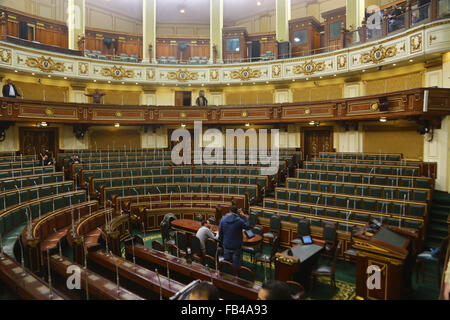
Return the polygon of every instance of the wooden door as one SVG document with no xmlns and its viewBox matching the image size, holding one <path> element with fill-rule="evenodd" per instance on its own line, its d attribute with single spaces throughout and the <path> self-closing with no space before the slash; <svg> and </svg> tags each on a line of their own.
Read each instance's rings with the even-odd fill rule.
<svg viewBox="0 0 450 320">
<path fill-rule="evenodd" d="M 319 155 L 320 152 L 333 152 L 333 133 L 332 129 L 320 128 L 315 129 L 304 130 L 303 141 L 302 151 L 303 149 L 305 158 L 309 160 Z"/>
<path fill-rule="evenodd" d="M 56 155 L 58 148 L 58 133 L 57 128 L 49 128 L 45 129 L 35 128 L 29 128 L 23 127 L 19 129 L 20 145 L 20 153 L 24 155 L 32 155 L 34 154 L 39 155 L 39 153 L 44 153 L 47 149 L 52 156 Z"/>
<path fill-rule="evenodd" d="M 192 99 L 191 94 L 192 96 L 192 92 L 188 91 L 176 91 L 175 94 L 175 106 L 181 107 L 186 106 L 191 106 Z"/>
</svg>

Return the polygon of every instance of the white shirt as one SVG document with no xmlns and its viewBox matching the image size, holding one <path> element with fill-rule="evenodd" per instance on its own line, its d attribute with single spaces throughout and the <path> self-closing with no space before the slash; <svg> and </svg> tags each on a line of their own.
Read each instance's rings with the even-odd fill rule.
<svg viewBox="0 0 450 320">
<path fill-rule="evenodd" d="M 13 96 L 11 97 L 15 96 L 15 91 L 13 85 L 9 85 L 9 96 Z"/>
</svg>

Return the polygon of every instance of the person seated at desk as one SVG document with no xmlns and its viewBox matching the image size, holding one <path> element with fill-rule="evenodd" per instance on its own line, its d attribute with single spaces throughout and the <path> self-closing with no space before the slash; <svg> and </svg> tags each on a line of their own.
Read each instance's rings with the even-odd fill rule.
<svg viewBox="0 0 450 320">
<path fill-rule="evenodd" d="M 289 287 L 286 283 L 276 280 L 273 281 L 265 282 L 262 286 L 258 293 L 258 300 L 292 300 L 292 297 L 290 293 Z"/>
<path fill-rule="evenodd" d="M 196 100 L 196 105 L 199 106 L 208 106 L 208 100 L 206 99 L 204 90 L 200 90 L 199 95 L 199 96 Z"/>
<path fill-rule="evenodd" d="M 101 102 L 101 98 L 107 94 L 103 93 L 100 93 L 100 92 L 97 88 L 93 94 L 85 94 L 85 96 L 92 97 L 93 99 L 93 103 L 96 104 L 100 104 Z"/>
<path fill-rule="evenodd" d="M 232 205 L 230 209 L 231 212 L 224 216 L 220 222 L 219 227 L 219 239 L 222 243 L 224 248 L 224 260 L 228 261 L 233 263 L 235 267 L 239 268 L 241 261 L 243 238 L 243 230 L 251 229 L 251 227 L 246 216 L 241 209 L 238 210 L 236 206 Z"/>
<path fill-rule="evenodd" d="M 81 164 L 82 162 L 82 161 L 79 157 L 78 155 L 74 155 L 70 158 L 69 163 L 72 164 Z"/>
<path fill-rule="evenodd" d="M 210 238 L 216 240 L 218 240 L 218 236 L 214 236 L 214 235 L 211 231 L 211 223 L 208 221 L 202 221 L 202 227 L 197 231 L 196 236 L 200 241 L 202 253 L 205 254 L 205 243 L 206 239 Z"/>
<path fill-rule="evenodd" d="M 191 292 L 189 298 L 189 300 L 219 300 L 220 297 L 218 289 L 210 283 L 205 281 L 201 281 L 203 282 L 198 283 Z"/>
<path fill-rule="evenodd" d="M 41 158 L 40 164 L 42 165 L 40 166 L 51 166 L 53 165 L 53 161 L 51 160 L 49 156 L 49 152 L 47 151 L 43 154 L 45 155 L 40 154 Z"/>
</svg>

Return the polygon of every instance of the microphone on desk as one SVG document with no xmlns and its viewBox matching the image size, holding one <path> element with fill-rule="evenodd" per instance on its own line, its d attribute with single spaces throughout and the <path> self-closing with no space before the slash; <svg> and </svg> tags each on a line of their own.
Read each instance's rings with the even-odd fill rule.
<svg viewBox="0 0 450 320">
<path fill-rule="evenodd" d="M 155 273 L 156 272 L 159 283 L 160 295 L 160 300 L 164 300 L 162 298 L 162 291 L 161 282 L 159 274 L 158 269 L 155 269 Z"/>
<path fill-rule="evenodd" d="M 49 250 L 47 247 L 47 258 L 48 270 L 48 274 L 49 292 L 49 299 L 52 300 L 53 298 L 52 280 L 51 275 L 50 258 Z"/>
<path fill-rule="evenodd" d="M 106 252 L 107 255 L 109 253 L 108 242 L 108 237 L 103 231 L 103 230 L 98 227 L 97 230 L 98 230 L 104 235 L 105 235 Z"/>
<path fill-rule="evenodd" d="M 20 238 L 20 237 L 18 234 L 17 239 L 19 243 L 20 250 L 21 256 L 21 263 L 23 271 L 23 276 L 25 273 L 24 257 L 22 244 Z"/>
<path fill-rule="evenodd" d="M 115 264 L 116 270 L 116 278 L 117 290 L 117 294 L 120 294 L 120 290 L 119 275 L 118 266 L 119 265 Z"/>
<path fill-rule="evenodd" d="M 3 242 L 1 232 L 0 235 L 0 257 L 3 257 Z"/>
<path fill-rule="evenodd" d="M 58 241 L 59 253 L 60 259 L 62 259 L 62 252 L 61 245 L 61 241 Z M 53 228 L 54 232 L 57 233 L 57 232 L 56 228 Z"/>
<path fill-rule="evenodd" d="M 136 270 L 135 252 L 134 239 L 134 238 L 131 239 L 132 245 L 132 249 L 133 259 L 133 263 Z"/>
<path fill-rule="evenodd" d="M 167 275 L 169 287 L 170 287 L 170 274 L 169 265 L 168 261 L 166 261 Z"/>
<path fill-rule="evenodd" d="M 211 283 L 213 283 L 213 275 L 211 269 L 209 265 L 206 265 L 207 271 L 210 273 Z"/>
</svg>

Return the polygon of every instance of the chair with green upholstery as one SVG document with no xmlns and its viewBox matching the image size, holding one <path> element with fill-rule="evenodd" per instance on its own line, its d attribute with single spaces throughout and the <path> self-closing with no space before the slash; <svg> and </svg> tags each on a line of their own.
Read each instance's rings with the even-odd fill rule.
<svg viewBox="0 0 450 320">
<path fill-rule="evenodd" d="M 426 188 L 426 189 L 430 188 L 430 180 L 426 179 L 422 179 L 418 178 L 419 179 L 415 179 L 415 185 L 416 183 L 415 187 L 418 188 Z"/>
<path fill-rule="evenodd" d="M 356 175 L 350 174 L 349 178 L 349 182 L 354 183 L 362 183 L 361 179 L 362 181 L 362 179 L 360 175 Z"/>
<path fill-rule="evenodd" d="M 325 242 L 324 251 L 324 255 L 329 257 L 332 256 L 334 250 L 335 250 L 337 242 L 336 224 L 334 223 L 325 223 L 323 227 L 323 239 Z"/>
<path fill-rule="evenodd" d="M 308 195 L 307 193 L 299 192 L 298 195 L 298 201 L 301 203 L 308 203 Z"/>
<path fill-rule="evenodd" d="M 414 201 L 418 201 L 423 202 L 427 201 L 427 195 L 428 195 L 427 191 L 419 190 L 413 190 L 413 197 L 412 197 Z"/>
<path fill-rule="evenodd" d="M 304 205 L 300 205 L 299 208 L 301 213 L 304 213 L 311 214 L 311 207 L 309 206 Z"/>
<path fill-rule="evenodd" d="M 296 204 L 288 204 L 287 208 L 288 212 L 298 212 L 299 208 L 300 207 Z"/>
<path fill-rule="evenodd" d="M 287 204 L 283 202 L 277 202 L 277 208 L 281 210 L 287 210 Z"/>
<path fill-rule="evenodd" d="M 335 199 L 335 205 L 338 207 L 347 207 L 347 198 L 345 197 L 336 196 Z"/>
<path fill-rule="evenodd" d="M 363 204 L 362 208 L 363 210 L 372 211 L 376 211 L 376 202 L 375 200 L 363 199 Z"/>
<path fill-rule="evenodd" d="M 359 209 L 361 209 L 361 199 L 355 198 L 349 198 L 348 201 L 349 199 L 349 204 L 350 208 Z"/>
<path fill-rule="evenodd" d="M 369 187 L 367 186 L 357 186 L 356 189 L 356 195 L 361 196 L 368 196 L 369 191 Z"/>
<path fill-rule="evenodd" d="M 289 191 L 287 192 L 288 196 L 287 200 L 292 201 L 298 201 L 298 192 L 293 191 Z"/>
<path fill-rule="evenodd" d="M 355 193 L 355 186 L 353 185 L 343 185 L 343 193 L 349 195 L 354 195 Z M 333 189 L 334 191 L 334 188 Z"/>
<path fill-rule="evenodd" d="M 240 266 L 237 272 L 237 277 L 248 281 L 253 283 L 255 281 L 254 272 L 249 269 L 243 266 Z"/>
<path fill-rule="evenodd" d="M 332 192 L 330 188 L 330 184 L 328 183 L 321 183 L 320 186 L 319 191 L 324 192 Z"/>
<path fill-rule="evenodd" d="M 281 218 L 279 215 L 275 214 L 270 217 L 270 219 L 269 232 L 263 234 L 263 238 L 268 240 L 270 244 L 274 240 L 276 236 L 280 235 L 281 229 Z"/>
<path fill-rule="evenodd" d="M 223 273 L 234 276 L 236 275 L 236 271 L 235 268 L 233 264 L 227 261 L 224 260 L 219 262 L 219 270 Z"/>
<path fill-rule="evenodd" d="M 424 217 L 426 212 L 425 207 L 425 205 L 421 205 L 411 204 L 409 206 L 409 215 L 417 217 Z"/>
<path fill-rule="evenodd" d="M 326 209 L 325 214 L 326 216 L 333 217 L 338 217 L 338 211 L 334 209 Z"/>
<path fill-rule="evenodd" d="M 307 236 L 311 234 L 310 229 L 310 225 L 309 221 L 305 219 L 300 219 L 302 220 L 298 221 L 297 228 L 297 238 L 293 239 L 291 242 L 291 246 L 303 244 L 302 239 L 303 236 Z"/>
<path fill-rule="evenodd" d="M 358 221 L 367 222 L 369 221 L 369 215 L 367 214 L 355 213 L 354 215 L 354 219 Z"/>
<path fill-rule="evenodd" d="M 279 199 L 286 200 L 286 190 L 281 189 L 277 189 L 276 192 L 276 199 Z"/>
</svg>

